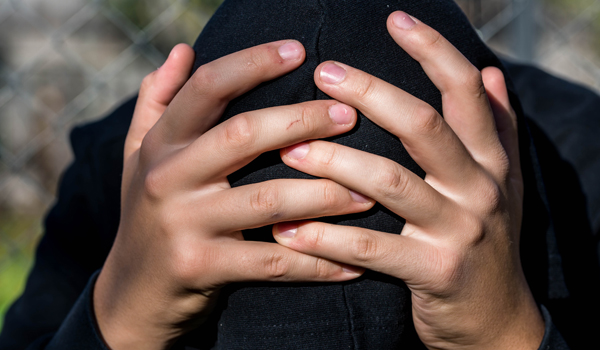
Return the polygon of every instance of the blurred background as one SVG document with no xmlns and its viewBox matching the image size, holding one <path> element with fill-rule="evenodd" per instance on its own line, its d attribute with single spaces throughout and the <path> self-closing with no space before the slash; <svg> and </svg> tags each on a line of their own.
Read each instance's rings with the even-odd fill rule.
<svg viewBox="0 0 600 350">
<path fill-rule="evenodd" d="M 6 309 L 22 290 L 27 272 L 31 266 L 33 253 L 41 233 L 43 216 L 53 202 L 60 174 L 73 158 L 68 142 L 68 135 L 73 126 L 100 118 L 118 103 L 136 92 L 143 77 L 161 65 L 172 47 L 181 41 L 191 44 L 222 0 L 0 0 L 0 330 Z M 483 39 L 501 55 L 514 60 L 535 64 L 563 78 L 580 83 L 600 92 L 600 0 L 457 0 Z"/>
</svg>

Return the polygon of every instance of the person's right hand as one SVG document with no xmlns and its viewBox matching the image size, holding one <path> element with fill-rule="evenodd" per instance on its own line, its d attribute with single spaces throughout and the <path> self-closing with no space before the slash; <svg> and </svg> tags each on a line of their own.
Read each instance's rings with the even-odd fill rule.
<svg viewBox="0 0 600 350">
<path fill-rule="evenodd" d="M 226 177 L 250 162 L 263 152 L 283 148 L 305 140 L 328 137 L 350 131 L 356 122 L 355 109 L 334 101 L 316 101 L 244 113 L 212 128 L 229 101 L 261 83 L 282 75 L 298 67 L 304 60 L 304 48 L 295 41 L 281 41 L 251 48 L 219 59 L 203 66 L 188 80 L 194 57 L 192 49 L 186 45 L 178 45 L 161 68 L 144 79 L 125 146 L 121 204 L 121 221 L 114 245 L 97 280 L 94 291 L 94 308 L 99 328 L 106 343 L 112 349 L 167 349 L 179 336 L 198 325 L 207 316 L 220 288 L 228 283 L 242 281 L 344 281 L 360 276 L 362 270 L 303 254 L 277 244 L 244 241 L 240 230 L 281 222 L 359 212 L 369 209 L 375 203 L 329 180 L 281 179 L 234 188 L 230 187 Z"/>
</svg>

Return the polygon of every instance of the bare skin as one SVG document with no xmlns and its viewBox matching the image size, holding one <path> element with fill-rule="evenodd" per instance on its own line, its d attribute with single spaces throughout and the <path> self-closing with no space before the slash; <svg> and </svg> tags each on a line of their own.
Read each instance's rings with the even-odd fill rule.
<svg viewBox="0 0 600 350">
<path fill-rule="evenodd" d="M 121 220 L 116 240 L 95 286 L 94 305 L 97 320 L 104 339 L 111 349 L 166 349 L 180 336 L 201 323 L 209 312 L 222 286 L 232 282 L 255 281 L 342 281 L 358 277 L 364 270 L 303 254 L 274 243 L 245 242 L 240 230 L 268 225 L 276 222 L 352 213 L 368 210 L 375 203 L 329 180 L 276 180 L 231 189 L 226 177 L 264 152 L 281 148 L 309 139 L 328 137 L 351 130 L 356 121 L 356 110 L 333 101 L 317 101 L 245 113 L 211 129 L 229 101 L 262 82 L 286 73 L 300 65 L 304 58 L 304 49 L 298 42 L 275 42 L 236 53 L 203 66 L 187 81 L 194 57 L 193 49 L 185 45 L 176 46 L 165 65 L 145 78 L 125 145 Z"/>
<path fill-rule="evenodd" d="M 521 175 L 515 114 L 510 105 L 502 72 L 496 68 L 486 68 L 481 73 L 457 50 L 433 29 L 400 11 L 389 17 L 388 29 L 395 41 L 420 64 L 442 94 L 444 119 L 430 106 L 390 84 L 341 63 L 325 62 L 316 69 L 315 82 L 321 90 L 338 100 L 358 108 L 369 118 L 398 137 L 411 155 L 427 174 L 423 180 L 398 164 L 387 159 L 340 145 L 322 141 L 307 142 L 282 150 L 282 158 L 287 165 L 304 172 L 334 181 L 376 200 L 408 221 L 400 236 L 353 227 L 345 227 L 310 221 L 280 224 L 274 228 L 275 238 L 283 245 L 305 253 L 374 270 L 402 279 L 412 291 L 413 318 L 419 337 L 431 349 L 538 349 L 544 332 L 543 320 L 524 277 L 519 256 L 519 241 L 522 216 L 523 181 Z"/>
<path fill-rule="evenodd" d="M 202 67 L 188 80 L 194 52 L 186 45 L 176 46 L 164 66 L 145 78 L 125 147 L 121 221 L 116 240 L 94 289 L 94 307 L 102 336 L 111 349 L 166 349 L 181 335 L 202 323 L 223 286 L 236 281 L 343 281 L 358 277 L 366 267 L 404 280 L 413 292 L 413 318 L 422 341 L 431 349 L 538 349 L 543 333 L 543 322 L 522 273 L 518 252 L 523 186 L 520 174 L 515 115 L 510 106 L 501 71 L 491 67 L 480 73 L 451 44 L 421 22 L 412 23 L 404 13 L 394 13 L 387 24 L 393 39 L 418 61 L 442 93 L 445 121 L 429 105 L 382 81 L 343 64 L 327 62 L 317 68 L 314 79 L 319 88 L 339 101 L 317 101 L 244 113 L 212 128 L 229 101 L 255 86 L 297 68 L 305 58 L 301 44 L 291 41 L 270 43 L 227 56 Z M 356 112 L 351 106 L 358 108 L 368 117 L 397 136 L 427 174 L 425 181 L 390 160 L 327 142 L 315 140 L 347 132 L 355 126 Z M 280 149 L 285 164 L 324 179 L 318 180 L 276 180 L 231 189 L 225 177 L 266 151 Z M 308 221 L 317 217 L 361 212 L 372 207 L 376 200 L 407 220 L 402 236 Z M 241 230 L 280 222 L 273 230 L 279 244 L 244 242 Z M 393 25 L 396 14 L 404 28 Z M 335 82 L 336 72 L 343 78 Z"/>
</svg>

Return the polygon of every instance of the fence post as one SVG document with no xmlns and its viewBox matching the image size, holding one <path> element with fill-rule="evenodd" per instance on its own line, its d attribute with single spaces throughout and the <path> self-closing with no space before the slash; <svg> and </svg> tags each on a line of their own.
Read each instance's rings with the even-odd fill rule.
<svg viewBox="0 0 600 350">
<path fill-rule="evenodd" d="M 511 42 L 512 50 L 518 60 L 529 63 L 534 61 L 536 42 L 536 23 L 535 18 L 536 4 L 537 0 L 512 0 L 513 9 L 523 9 L 514 20 L 511 26 Z"/>
</svg>

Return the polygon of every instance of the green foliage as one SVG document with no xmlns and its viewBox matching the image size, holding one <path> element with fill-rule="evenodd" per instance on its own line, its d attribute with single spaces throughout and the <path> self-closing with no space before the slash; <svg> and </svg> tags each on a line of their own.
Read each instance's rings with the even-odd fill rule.
<svg viewBox="0 0 600 350">
<path fill-rule="evenodd" d="M 212 12 L 214 12 L 223 1 L 224 0 L 190 0 L 190 3 L 195 5 L 205 10 Z"/>
<path fill-rule="evenodd" d="M 109 5 L 118 10 L 130 20 L 134 24 L 140 28 L 144 28 L 146 26 L 157 16 L 169 6 L 172 4 L 172 1 L 166 0 L 107 0 Z M 207 13 L 213 13 L 224 0 L 189 0 L 187 1 L 181 1 L 183 5 L 187 4 L 191 5 L 190 8 Z"/>
<path fill-rule="evenodd" d="M 0 292 L 0 330 L 3 328 L 4 316 L 9 307 L 22 292 L 24 287 L 27 275 L 32 264 L 32 256 L 20 255 L 1 264 L 0 265 Z"/>
<path fill-rule="evenodd" d="M 596 0 L 542 0 L 541 2 L 544 7 L 553 11 L 563 12 L 566 15 L 575 15 L 580 13 L 586 9 L 593 4 Z"/>
<path fill-rule="evenodd" d="M 596 0 L 541 0 L 544 12 L 557 26 L 562 27 L 567 26 L 580 17 L 584 17 L 590 13 L 587 10 L 596 3 Z M 600 18 L 596 13 L 595 18 L 587 18 L 590 22 L 583 24 L 581 32 L 576 34 L 573 38 L 570 38 L 571 44 L 578 47 L 583 48 L 583 52 L 591 53 L 596 59 L 600 58 Z"/>
<path fill-rule="evenodd" d="M 15 212 L 4 206 L 0 206 L 0 331 L 2 327 L 5 314 L 8 308 L 22 292 L 28 273 L 32 265 L 37 238 L 41 230 L 42 212 L 24 214 Z M 172 0 L 106 0 L 105 4 L 110 12 L 115 10 L 126 18 L 138 28 L 143 29 L 172 5 L 180 6 L 184 11 L 173 24 L 161 32 L 151 43 L 166 55 L 175 44 L 179 42 L 193 43 L 207 17 L 214 12 L 223 0 L 182 0 L 176 2 Z"/>
<path fill-rule="evenodd" d="M 32 265 L 34 251 L 38 240 L 34 238 L 41 230 L 41 215 L 29 214 L 21 214 L 7 211 L 3 211 L 0 215 L 0 331 L 2 328 L 5 314 L 8 308 L 22 292 L 26 279 L 26 277 Z"/>
<path fill-rule="evenodd" d="M 133 23 L 140 28 L 145 27 L 151 21 L 152 17 L 151 15 L 152 3 L 148 1 L 144 0 L 109 0 L 108 3 L 109 4 L 118 10 L 124 15 Z"/>
</svg>

